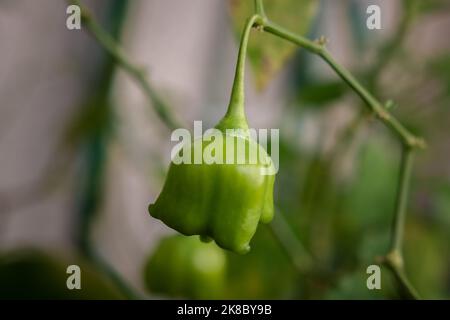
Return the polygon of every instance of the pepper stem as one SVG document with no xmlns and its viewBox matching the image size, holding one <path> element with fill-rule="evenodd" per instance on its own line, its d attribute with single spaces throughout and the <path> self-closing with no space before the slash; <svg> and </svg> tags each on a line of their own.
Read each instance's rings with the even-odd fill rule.
<svg viewBox="0 0 450 320">
<path fill-rule="evenodd" d="M 246 21 L 243 33 L 241 38 L 235 74 L 230 100 L 226 114 L 220 122 L 215 127 L 219 129 L 248 129 L 248 126 L 245 113 L 244 104 L 245 100 L 244 89 L 245 61 L 247 50 L 248 41 L 251 29 L 259 17 L 258 15 L 253 15 Z"/>
</svg>

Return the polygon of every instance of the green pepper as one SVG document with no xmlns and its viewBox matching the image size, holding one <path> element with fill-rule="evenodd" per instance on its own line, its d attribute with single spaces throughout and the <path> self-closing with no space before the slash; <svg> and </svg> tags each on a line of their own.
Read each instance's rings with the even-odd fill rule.
<svg viewBox="0 0 450 320">
<path fill-rule="evenodd" d="M 219 299 L 224 289 L 226 273 L 226 258 L 224 252 L 213 243 L 203 243 L 196 237 L 186 237 L 179 235 L 163 238 L 154 253 L 149 258 L 144 268 L 144 276 L 147 289 L 152 292 L 163 294 L 173 297 L 181 297 L 199 299 Z"/>
<path fill-rule="evenodd" d="M 204 238 L 211 237 L 221 247 L 240 253 L 247 253 L 250 248 L 249 243 L 256 230 L 259 221 L 267 223 L 273 218 L 273 193 L 274 175 L 264 175 L 263 170 L 267 169 L 263 162 L 254 164 L 171 164 L 164 187 L 155 204 L 149 206 L 149 210 L 153 217 L 160 219 L 169 226 L 186 235 L 200 235 Z M 268 158 L 267 153 L 254 141 L 242 135 L 234 137 L 236 142 L 245 144 L 247 149 L 257 149 L 263 156 Z M 198 140 L 193 144 L 198 143 L 208 144 L 203 140 Z"/>
<path fill-rule="evenodd" d="M 202 239 L 214 239 L 220 247 L 239 253 L 247 253 L 250 249 L 250 241 L 256 231 L 259 221 L 266 223 L 271 221 L 274 210 L 273 205 L 274 167 L 271 159 L 262 146 L 252 139 L 249 131 L 244 109 L 244 64 L 247 40 L 253 22 L 249 21 L 246 25 L 241 43 L 233 88 L 227 112 L 221 121 L 214 127 L 220 131 L 223 143 L 222 147 L 215 151 L 220 153 L 219 159 L 231 158 L 235 160 L 230 164 L 204 163 L 196 164 L 192 162 L 176 164 L 172 160 L 163 189 L 155 203 L 149 206 L 149 211 L 152 216 L 161 220 L 167 225 L 185 235 L 200 235 Z M 190 147 L 190 156 L 194 154 L 197 146 L 204 150 L 212 141 L 208 137 L 194 141 Z M 237 145 L 245 146 L 245 152 L 237 152 Z M 250 161 L 251 154 L 258 155 L 256 161 Z M 227 145 L 234 140 L 234 149 Z M 233 150 L 233 157 L 228 153 Z"/>
</svg>

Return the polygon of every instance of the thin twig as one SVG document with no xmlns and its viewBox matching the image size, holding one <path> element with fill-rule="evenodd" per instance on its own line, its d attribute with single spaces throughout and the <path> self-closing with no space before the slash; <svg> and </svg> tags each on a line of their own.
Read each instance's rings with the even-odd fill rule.
<svg viewBox="0 0 450 320">
<path fill-rule="evenodd" d="M 416 136 L 401 124 L 372 94 L 368 92 L 350 72 L 336 61 L 325 47 L 322 42 L 316 42 L 296 34 L 266 19 L 257 19 L 258 26 L 267 32 L 275 35 L 294 43 L 303 48 L 319 56 L 352 88 L 369 107 L 374 114 L 384 123 L 397 134 L 404 143 L 410 147 L 422 149 L 426 147 L 424 139 Z"/>
<path fill-rule="evenodd" d="M 403 265 L 403 257 L 399 251 L 391 251 L 390 253 L 383 257 L 377 259 L 377 261 L 387 267 L 391 271 L 395 278 L 401 292 L 401 295 L 408 299 L 417 300 L 421 299 L 421 298 L 417 291 L 411 283 L 406 274 Z"/>
<path fill-rule="evenodd" d="M 400 22 L 396 32 L 393 37 L 389 39 L 379 51 L 378 58 L 375 62 L 370 69 L 368 73 L 368 79 L 369 81 L 368 86 L 373 92 L 377 90 L 377 81 L 380 75 L 383 71 L 385 67 L 389 65 L 389 64 L 395 56 L 398 50 L 397 50 L 403 43 L 407 35 L 409 30 L 413 23 L 416 17 L 417 10 L 417 2 L 412 5 L 407 7 L 406 12 L 403 13 L 402 18 Z"/>
<path fill-rule="evenodd" d="M 401 251 L 404 232 L 404 227 L 406 215 L 407 201 L 409 189 L 413 158 L 413 152 L 410 148 L 404 147 L 402 151 L 401 167 L 400 169 L 398 190 L 396 202 L 396 207 L 395 211 L 396 213 L 394 217 L 391 250 L 394 251 Z"/>
<path fill-rule="evenodd" d="M 256 14 L 264 18 L 265 19 L 266 17 L 262 0 L 255 0 L 255 10 Z"/>
<path fill-rule="evenodd" d="M 283 212 L 281 212 L 279 208 L 276 208 L 276 213 L 272 222 L 269 226 L 272 233 L 287 256 L 293 265 L 299 273 L 306 273 L 316 264 L 314 259 L 311 255 L 305 248 L 303 244 L 298 237 L 294 233 L 285 217 Z"/>
</svg>

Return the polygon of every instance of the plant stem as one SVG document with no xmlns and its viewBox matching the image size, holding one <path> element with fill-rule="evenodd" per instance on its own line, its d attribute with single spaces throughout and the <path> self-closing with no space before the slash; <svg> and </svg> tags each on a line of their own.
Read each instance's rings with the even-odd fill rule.
<svg viewBox="0 0 450 320">
<path fill-rule="evenodd" d="M 226 114 L 216 127 L 220 129 L 226 129 L 230 128 L 234 129 L 239 128 L 244 129 L 248 129 L 244 106 L 245 102 L 244 84 L 245 70 L 245 63 L 247 52 L 248 41 L 251 29 L 259 17 L 258 15 L 254 15 L 247 19 L 241 38 L 238 55 L 235 74 L 229 105 Z"/>
<path fill-rule="evenodd" d="M 266 18 L 263 5 L 262 0 L 255 0 L 254 2 L 255 6 L 255 10 L 256 14 L 260 16 L 264 19 Z"/>
<path fill-rule="evenodd" d="M 420 299 L 419 295 L 410 282 L 407 277 L 404 269 L 404 265 L 402 251 L 407 204 L 412 168 L 414 154 L 412 149 L 407 146 L 403 146 L 401 160 L 401 165 L 399 175 L 396 202 L 392 231 L 390 252 L 384 257 L 383 262 L 394 274 L 403 292 L 405 292 L 407 298 L 412 299 Z"/>
<path fill-rule="evenodd" d="M 104 49 L 111 55 L 120 67 L 122 67 L 141 87 L 147 97 L 152 103 L 153 107 L 160 118 L 168 128 L 173 129 L 180 127 L 180 124 L 175 120 L 168 107 L 164 102 L 157 94 L 148 81 L 146 75 L 145 71 L 132 64 L 119 45 L 95 20 L 87 8 L 81 4 L 79 0 L 72 0 L 72 2 L 81 8 L 83 22 L 87 29 L 95 38 L 102 47 Z"/>
<path fill-rule="evenodd" d="M 260 23 L 263 30 L 292 42 L 321 57 L 338 75 L 343 80 L 352 88 L 369 107 L 374 114 L 400 137 L 404 144 L 413 148 L 425 148 L 426 144 L 423 139 L 414 135 L 397 120 L 392 114 L 388 112 L 380 102 L 366 90 L 352 74 L 344 67 L 338 63 L 326 49 L 324 43 L 321 41 L 316 42 L 291 32 L 276 24 L 266 19 L 258 19 L 256 23 Z"/>
<path fill-rule="evenodd" d="M 402 243 L 404 232 L 404 227 L 405 221 L 408 196 L 413 159 L 413 152 L 409 147 L 404 147 L 402 151 L 401 167 L 400 169 L 397 193 L 395 215 L 394 217 L 391 250 L 401 252 L 402 248 Z"/>
<path fill-rule="evenodd" d="M 234 114 L 243 117 L 245 117 L 244 111 L 243 107 L 245 102 L 244 83 L 245 69 L 245 63 L 247 51 L 248 41 L 251 29 L 256 20 L 257 16 L 258 15 L 254 15 L 247 19 L 241 39 L 239 49 L 232 91 L 228 109 L 227 114 Z"/>
<path fill-rule="evenodd" d="M 271 231 L 273 235 L 276 239 L 288 258 L 299 273 L 305 273 L 309 271 L 315 264 L 314 258 L 311 255 L 305 248 L 303 244 L 292 230 L 289 223 L 286 218 L 283 212 L 281 212 L 279 208 L 276 208 L 276 214 L 272 222 L 269 226 Z"/>
<path fill-rule="evenodd" d="M 280 26 L 261 16 L 261 19 L 256 20 L 257 26 L 267 32 L 289 41 L 321 57 L 338 75 L 343 80 L 352 88 L 369 107 L 372 112 L 396 134 L 398 138 L 402 141 L 403 149 L 395 215 L 394 220 L 391 252 L 382 260 L 393 272 L 403 292 L 405 292 L 407 298 L 415 299 L 419 299 L 419 295 L 409 281 L 404 271 L 402 251 L 401 251 L 406 213 L 406 209 L 409 185 L 412 167 L 413 153 L 414 148 L 422 149 L 426 147 L 426 143 L 421 137 L 417 137 L 406 128 L 364 87 L 360 83 L 347 69 L 339 64 L 325 48 L 325 40 L 313 41 L 287 30 Z M 262 0 L 255 0 L 255 8 L 257 13 L 264 12 Z"/>
</svg>

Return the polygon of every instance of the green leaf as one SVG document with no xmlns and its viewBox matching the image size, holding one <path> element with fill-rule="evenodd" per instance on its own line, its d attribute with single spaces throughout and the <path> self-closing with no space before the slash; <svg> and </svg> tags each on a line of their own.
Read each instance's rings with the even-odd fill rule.
<svg viewBox="0 0 450 320">
<path fill-rule="evenodd" d="M 382 268 L 381 275 L 381 290 L 369 290 L 366 285 L 368 276 L 369 276 L 366 272 L 366 266 L 360 266 L 358 269 L 351 273 L 346 274 L 339 279 L 336 284 L 336 287 L 327 292 L 325 298 L 333 300 L 376 300 L 390 298 L 393 292 L 391 274 Z"/>
<path fill-rule="evenodd" d="M 110 104 L 106 101 L 106 97 L 101 95 L 99 96 L 95 96 L 89 99 L 85 105 L 81 106 L 79 111 L 68 124 L 64 138 L 64 142 L 71 146 L 75 146 L 88 140 L 95 136 L 101 135 L 106 133 L 111 129 L 113 122 L 113 116 Z"/>
<path fill-rule="evenodd" d="M 258 89 L 263 89 L 274 76 L 285 64 L 298 47 L 287 41 L 262 32 L 253 32 L 249 42 L 248 55 L 254 74 L 254 78 Z M 269 19 L 296 33 L 303 35 L 307 34 L 318 8 L 319 1 L 315 0 L 295 0 L 273 1 L 264 1 L 265 8 L 265 12 Z M 239 39 L 244 26 L 245 20 L 255 12 L 253 1 L 247 0 L 229 0 L 234 31 Z"/>
</svg>

